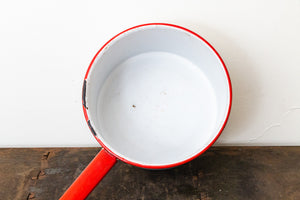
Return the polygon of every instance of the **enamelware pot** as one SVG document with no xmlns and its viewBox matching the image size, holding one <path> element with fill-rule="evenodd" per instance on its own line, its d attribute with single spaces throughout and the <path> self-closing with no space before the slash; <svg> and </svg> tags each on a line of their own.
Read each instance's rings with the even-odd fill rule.
<svg viewBox="0 0 300 200">
<path fill-rule="evenodd" d="M 216 141 L 224 127 L 228 118 L 231 106 L 232 96 L 230 79 L 224 63 L 219 55 L 211 45 L 199 35 L 185 28 L 176 25 L 161 23 L 151 23 L 133 27 L 122 32 L 110 39 L 96 54 L 87 70 L 84 80 L 82 100 L 84 115 L 88 125 L 95 138 L 103 148 L 100 152 L 64 194 L 60 199 L 84 199 L 93 189 L 118 160 L 140 167 L 150 169 L 162 169 L 174 167 L 190 161 L 204 152 Z"/>
</svg>

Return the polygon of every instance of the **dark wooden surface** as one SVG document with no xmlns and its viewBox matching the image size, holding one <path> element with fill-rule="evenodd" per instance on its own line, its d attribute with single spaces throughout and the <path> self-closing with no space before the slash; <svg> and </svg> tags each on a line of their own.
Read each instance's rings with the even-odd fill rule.
<svg viewBox="0 0 300 200">
<path fill-rule="evenodd" d="M 300 200 L 300 147 L 213 147 L 196 159 L 189 163 L 169 170 L 145 170 L 124 163 L 118 162 L 87 199 L 116 200 L 130 199 L 149 200 L 159 200 L 163 199 L 172 200 L 235 200 L 275 200 L 279 199 L 286 200 Z M 50 149 L 0 149 L 0 200 L 53 200 L 58 199 L 100 149 L 96 148 L 54 148 Z"/>
</svg>

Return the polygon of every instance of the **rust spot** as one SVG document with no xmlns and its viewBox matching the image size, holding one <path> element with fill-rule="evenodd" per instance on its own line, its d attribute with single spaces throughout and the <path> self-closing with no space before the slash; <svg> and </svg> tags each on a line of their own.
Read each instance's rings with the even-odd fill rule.
<svg viewBox="0 0 300 200">
<path fill-rule="evenodd" d="M 136 106 L 134 105 L 131 106 L 134 108 L 136 108 Z"/>
</svg>

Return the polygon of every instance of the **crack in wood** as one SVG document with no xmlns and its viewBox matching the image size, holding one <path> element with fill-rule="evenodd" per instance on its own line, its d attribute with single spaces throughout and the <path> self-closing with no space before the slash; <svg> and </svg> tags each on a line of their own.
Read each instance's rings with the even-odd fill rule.
<svg viewBox="0 0 300 200">
<path fill-rule="evenodd" d="M 35 194 L 33 192 L 29 192 L 27 196 L 26 200 L 34 199 L 35 198 Z"/>
<path fill-rule="evenodd" d="M 49 151 L 47 152 L 42 155 L 41 162 L 41 168 L 38 172 L 36 176 L 31 177 L 32 180 L 35 180 L 35 184 L 37 183 L 37 179 L 38 180 L 46 175 L 45 170 L 44 172 L 45 166 L 45 162 L 47 167 L 47 164 L 50 153 L 50 151 Z M 29 192 L 27 196 L 26 200 L 33 199 L 35 198 L 35 193 L 31 192 Z"/>
<path fill-rule="evenodd" d="M 50 152 L 46 152 L 48 153 L 44 153 L 42 159 L 43 160 L 47 160 L 50 154 Z"/>
<path fill-rule="evenodd" d="M 40 170 L 37 175 L 36 177 L 33 177 L 30 179 L 35 180 L 39 180 L 39 178 L 45 176 L 45 172 L 42 170 Z"/>
</svg>

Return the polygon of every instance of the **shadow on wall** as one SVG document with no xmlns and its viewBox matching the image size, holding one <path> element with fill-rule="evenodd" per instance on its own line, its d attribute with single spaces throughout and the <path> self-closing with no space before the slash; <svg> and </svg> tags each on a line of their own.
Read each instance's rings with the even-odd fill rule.
<svg viewBox="0 0 300 200">
<path fill-rule="evenodd" d="M 229 36 L 222 32 L 219 32 L 213 28 L 196 23 L 182 23 L 178 23 L 190 28 L 207 40 L 218 52 L 226 64 L 231 79 L 233 95 L 231 113 L 225 129 L 216 143 L 218 145 L 235 145 L 241 142 L 245 143 L 245 136 L 243 136 L 243 132 L 252 126 L 251 119 L 255 118 L 257 112 L 260 106 L 259 100 L 257 97 L 259 96 L 260 78 L 255 72 L 248 55 L 243 50 L 242 45 L 239 45 L 237 41 Z"/>
</svg>

